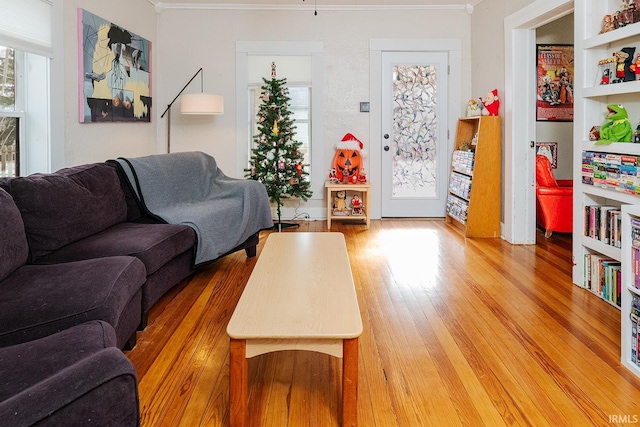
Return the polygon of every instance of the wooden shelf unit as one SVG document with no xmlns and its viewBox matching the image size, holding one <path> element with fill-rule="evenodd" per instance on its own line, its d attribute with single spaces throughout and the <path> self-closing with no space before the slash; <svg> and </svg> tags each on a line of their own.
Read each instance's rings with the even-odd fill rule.
<svg viewBox="0 0 640 427">
<path fill-rule="evenodd" d="M 457 129 L 454 151 L 454 161 L 457 151 L 463 150 L 465 145 L 470 145 L 473 138 L 477 133 L 477 144 L 470 147 L 473 152 L 473 161 L 471 170 L 457 169 L 453 161 L 450 171 L 446 221 L 461 228 L 466 237 L 500 237 L 501 205 L 501 120 L 499 116 L 480 116 L 459 119 Z M 467 180 L 471 186 L 468 197 L 453 189 L 458 179 Z M 466 215 L 456 215 L 456 207 L 467 206 Z"/>
<path fill-rule="evenodd" d="M 367 229 L 369 229 L 370 223 L 369 191 L 372 185 L 367 183 L 350 184 L 332 183 L 329 181 L 325 181 L 326 194 L 327 198 L 327 229 L 330 230 L 332 220 L 360 221 L 364 221 Z M 354 194 L 358 194 L 363 203 L 363 215 L 334 215 L 333 212 L 334 194 L 338 191 L 346 191 L 347 197 L 347 205 L 349 206 L 348 202 Z"/>
</svg>

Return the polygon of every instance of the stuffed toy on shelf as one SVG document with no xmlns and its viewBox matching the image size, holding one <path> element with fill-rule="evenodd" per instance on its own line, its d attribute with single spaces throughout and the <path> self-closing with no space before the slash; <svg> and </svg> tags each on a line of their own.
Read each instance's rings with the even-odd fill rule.
<svg viewBox="0 0 640 427">
<path fill-rule="evenodd" d="M 489 92 L 485 98 L 480 100 L 485 108 L 482 111 L 482 115 L 494 116 L 498 116 L 500 102 L 498 96 L 498 90 L 494 89 L 493 91 Z"/>
<path fill-rule="evenodd" d="M 334 204 L 333 206 L 334 210 L 334 214 L 342 214 L 348 212 L 346 200 L 347 194 L 346 196 L 346 191 L 342 190 L 343 191 L 337 191 L 335 196 L 334 199 Z"/>
<path fill-rule="evenodd" d="M 623 105 L 619 104 L 608 104 L 607 109 L 608 113 L 606 117 L 607 122 L 601 126 L 599 130 L 600 134 L 600 139 L 595 143 L 599 145 L 609 144 L 613 142 L 631 142 L 633 138 L 633 130 L 629 120 L 627 111 Z"/>
</svg>

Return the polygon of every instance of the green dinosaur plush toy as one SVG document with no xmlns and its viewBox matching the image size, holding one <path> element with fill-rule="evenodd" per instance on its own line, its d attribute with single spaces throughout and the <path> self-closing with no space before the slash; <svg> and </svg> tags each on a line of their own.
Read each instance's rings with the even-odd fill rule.
<svg viewBox="0 0 640 427">
<path fill-rule="evenodd" d="M 621 104 L 607 104 L 608 113 L 606 117 L 607 122 L 600 127 L 600 140 L 596 142 L 597 145 L 608 144 L 615 142 L 631 142 L 633 137 L 633 132 L 626 109 Z"/>
</svg>

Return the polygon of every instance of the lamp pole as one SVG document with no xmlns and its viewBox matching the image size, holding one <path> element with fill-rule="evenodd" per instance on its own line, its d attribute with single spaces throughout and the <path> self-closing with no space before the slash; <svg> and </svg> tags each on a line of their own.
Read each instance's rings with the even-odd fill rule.
<svg viewBox="0 0 640 427">
<path fill-rule="evenodd" d="M 168 105 L 164 112 L 162 113 L 161 118 L 163 118 L 168 112 L 167 136 L 167 153 L 171 152 L 170 151 L 170 138 L 171 116 L 171 108 L 172 106 L 178 98 L 195 78 L 196 78 L 198 74 L 201 74 L 201 93 L 203 90 L 203 77 L 202 73 L 203 69 L 202 66 L 185 85 L 175 97 Z"/>
</svg>

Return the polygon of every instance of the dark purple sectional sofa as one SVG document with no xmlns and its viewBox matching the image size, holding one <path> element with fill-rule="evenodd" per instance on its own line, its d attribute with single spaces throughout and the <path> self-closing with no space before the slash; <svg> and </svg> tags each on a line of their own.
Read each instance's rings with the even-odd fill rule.
<svg viewBox="0 0 640 427">
<path fill-rule="evenodd" d="M 121 180 L 115 165 L 108 162 L 71 167 L 51 174 L 36 174 L 25 177 L 0 179 L 0 344 L 0 420 L 10 420 L 10 425 L 84 425 L 87 419 L 91 425 L 139 425 L 136 381 L 134 368 L 120 349 L 134 347 L 136 331 L 145 328 L 149 309 L 169 290 L 192 273 L 196 235 L 189 226 L 163 223 L 148 215 L 137 205 L 125 180 Z M 250 257 L 256 255 L 257 233 L 230 252 L 244 249 Z"/>
</svg>

